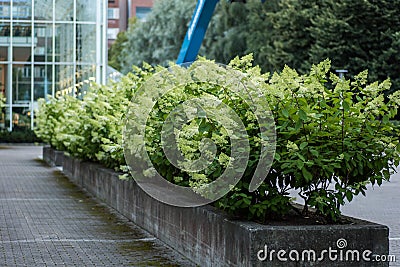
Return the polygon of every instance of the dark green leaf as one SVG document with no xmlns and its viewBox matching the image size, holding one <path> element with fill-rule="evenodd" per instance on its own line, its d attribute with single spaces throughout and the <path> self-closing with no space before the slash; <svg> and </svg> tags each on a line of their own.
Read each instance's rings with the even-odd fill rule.
<svg viewBox="0 0 400 267">
<path fill-rule="evenodd" d="M 344 111 L 348 112 L 350 109 L 349 103 L 347 101 L 343 101 L 343 103 L 342 103 Z"/>
<path fill-rule="evenodd" d="M 304 111 L 300 109 L 299 112 L 299 116 L 302 121 L 306 121 L 307 119 L 307 115 Z"/>
<path fill-rule="evenodd" d="M 307 182 L 311 181 L 312 179 L 313 178 L 311 173 L 305 168 L 303 168 L 302 171 L 303 176 Z"/>
<path fill-rule="evenodd" d="M 303 150 L 308 144 L 308 142 L 304 142 L 300 144 L 300 149 Z"/>
<path fill-rule="evenodd" d="M 353 195 L 351 191 L 346 191 L 346 198 L 347 198 L 349 202 L 351 202 L 353 198 Z"/>
<path fill-rule="evenodd" d="M 282 112 L 283 116 L 287 118 L 289 117 L 289 113 L 287 109 L 283 109 Z"/>
</svg>

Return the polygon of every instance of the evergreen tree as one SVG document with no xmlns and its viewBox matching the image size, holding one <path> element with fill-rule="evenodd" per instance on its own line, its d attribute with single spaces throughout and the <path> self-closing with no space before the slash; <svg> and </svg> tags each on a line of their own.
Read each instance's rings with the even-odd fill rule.
<svg viewBox="0 0 400 267">
<path fill-rule="evenodd" d="M 133 17 L 129 19 L 127 31 L 118 33 L 117 38 L 113 44 L 111 46 L 108 51 L 108 65 L 121 72 L 123 68 L 126 63 L 122 55 L 122 52 L 128 41 L 128 36 L 131 36 L 134 29 L 137 25 L 137 18 Z"/>
<path fill-rule="evenodd" d="M 280 7 L 279 4 L 280 0 L 270 0 L 262 4 L 260 1 L 253 1 L 248 4 L 247 17 L 248 28 L 246 54 L 253 53 L 254 61 L 262 67 L 264 71 L 274 71 L 275 67 L 272 62 L 271 57 L 275 52 L 274 43 L 278 38 L 277 33 L 275 30 L 271 19 L 273 14 L 278 11 Z"/>
<path fill-rule="evenodd" d="M 321 8 L 321 12 L 316 13 L 315 19 L 311 20 L 312 24 L 309 30 L 314 41 L 309 50 L 309 63 L 318 62 L 323 59 L 328 58 L 332 59 L 332 67 L 339 69 L 348 69 L 350 74 L 354 75 L 366 69 L 369 69 L 369 76 L 371 80 L 381 80 L 386 79 L 388 74 L 391 73 L 398 77 L 399 73 L 395 74 L 393 70 L 398 69 L 397 64 L 394 64 L 393 57 L 400 52 L 399 47 L 396 43 L 395 33 L 400 31 L 400 22 L 398 14 L 400 11 L 400 5 L 398 1 L 356 0 L 340 0 L 342 1 L 324 0 Z"/>
<path fill-rule="evenodd" d="M 285 64 L 304 74 L 314 64 L 327 58 L 331 58 L 333 69 L 348 69 L 350 76 L 368 68 L 371 80 L 385 80 L 388 76 L 393 80 L 393 89 L 400 89 L 400 73 L 398 65 L 400 57 L 400 1 L 380 0 L 269 0 L 262 4 L 257 0 L 248 0 L 246 4 L 221 1 L 217 6 L 199 54 L 222 63 L 226 63 L 235 56 L 253 53 L 256 62 L 265 72 L 281 71 Z M 140 22 L 126 33 L 127 38 L 119 58 L 125 72 L 130 71 L 132 64 L 141 65 L 143 61 L 153 64 L 167 65 L 169 61 L 175 61 L 177 57 L 196 4 L 197 0 L 157 0 L 147 22 Z"/>
<path fill-rule="evenodd" d="M 111 46 L 108 51 L 108 65 L 119 71 L 121 71 L 122 67 L 121 63 L 119 59 L 123 48 L 124 43 L 128 41 L 126 34 L 126 32 L 122 32 L 118 33 L 117 38 L 115 41 Z"/>
<path fill-rule="evenodd" d="M 251 49 L 257 49 L 257 47 L 263 47 L 265 52 L 265 60 L 262 62 L 256 61 L 264 70 L 273 71 L 279 71 L 286 65 L 297 70 L 301 73 L 307 72 L 311 66 L 309 53 L 310 47 L 314 44 L 315 40 L 310 31 L 314 17 L 321 12 L 321 0 L 306 0 L 302 1 L 296 0 L 278 0 L 274 7 L 265 11 L 266 12 L 264 25 L 268 28 L 268 32 L 260 30 L 258 34 L 264 38 L 259 38 L 258 43 L 255 43 Z M 258 21 L 254 21 L 252 27 L 257 28 Z M 262 42 L 268 44 L 263 46 Z"/>
<path fill-rule="evenodd" d="M 122 71 L 126 73 L 131 70 L 131 65 L 141 65 L 145 62 L 155 65 L 166 65 L 171 61 L 175 61 L 177 57 L 184 38 L 194 9 L 197 1 L 195 0 L 187 0 L 183 1 L 177 0 L 159 0 L 154 3 L 152 11 L 147 17 L 145 22 L 137 21 L 137 26 L 127 32 L 128 41 L 124 45 L 120 58 L 123 65 Z"/>
<path fill-rule="evenodd" d="M 398 32 L 392 33 L 385 33 L 385 37 L 390 38 L 391 45 L 386 49 L 382 53 L 375 62 L 375 63 L 371 68 L 375 69 L 378 74 L 379 79 L 383 79 L 386 77 L 390 77 L 393 85 L 391 91 L 400 90 L 400 69 L 399 65 L 400 59 L 400 30 L 396 31 Z M 400 119 L 400 116 L 397 117 Z"/>
<path fill-rule="evenodd" d="M 248 14 L 248 4 L 238 3 L 228 3 L 225 1 L 221 1 L 217 6 L 209 26 L 199 54 L 206 56 L 208 58 L 214 59 L 218 62 L 226 64 L 230 62 L 230 60 L 237 56 L 241 56 L 245 55 L 247 48 L 247 33 L 249 29 L 249 26 L 247 22 Z"/>
</svg>

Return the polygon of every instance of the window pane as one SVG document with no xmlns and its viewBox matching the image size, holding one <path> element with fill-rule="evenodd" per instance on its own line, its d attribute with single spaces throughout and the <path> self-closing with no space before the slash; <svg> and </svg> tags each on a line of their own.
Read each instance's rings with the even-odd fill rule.
<svg viewBox="0 0 400 267">
<path fill-rule="evenodd" d="M 18 65 L 16 64 L 14 65 L 13 66 L 12 81 L 13 97 L 13 103 L 18 104 L 29 104 L 31 101 L 31 65 L 29 64 Z"/>
<path fill-rule="evenodd" d="M 111 39 L 113 40 L 117 39 L 117 36 L 119 32 L 119 28 L 108 28 L 107 31 L 107 39 Z"/>
<path fill-rule="evenodd" d="M 35 65 L 34 68 L 34 99 L 35 101 L 40 98 L 47 98 L 47 95 L 51 95 L 52 91 L 52 66 L 50 65 Z"/>
<path fill-rule="evenodd" d="M 13 130 L 18 130 L 18 129 L 22 130 L 28 128 L 30 128 L 31 124 L 31 113 L 29 106 L 25 106 L 27 107 L 13 107 L 12 109 L 13 113 L 12 116 Z"/>
<path fill-rule="evenodd" d="M 96 12 L 98 1 L 96 0 L 78 0 L 76 1 L 77 5 L 77 21 L 90 21 L 95 22 L 96 20 Z"/>
<path fill-rule="evenodd" d="M 32 9 L 31 4 L 31 0 L 20 0 L 18 1 L 13 1 L 12 13 L 14 21 L 15 20 L 30 20 L 31 18 L 31 13 Z"/>
<path fill-rule="evenodd" d="M 73 62 L 74 56 L 73 42 L 75 38 L 74 39 L 73 30 L 73 25 L 71 24 L 56 24 L 55 41 L 55 61 L 58 62 Z"/>
<path fill-rule="evenodd" d="M 76 82 L 77 96 L 81 98 L 82 98 L 89 88 L 89 84 L 94 81 L 95 81 L 96 73 L 96 69 L 95 65 L 77 65 L 76 76 Z"/>
<path fill-rule="evenodd" d="M 77 29 L 76 34 L 77 32 L 77 43 L 76 47 L 77 57 L 77 61 L 80 62 L 93 63 L 95 62 L 96 52 L 96 25 L 84 24 L 79 24 L 75 26 L 77 27 Z"/>
<path fill-rule="evenodd" d="M 139 20 L 144 21 L 145 21 L 147 15 L 151 12 L 151 8 L 149 7 L 136 7 L 136 16 Z"/>
<path fill-rule="evenodd" d="M 0 97 L 5 97 L 7 96 L 6 91 L 7 68 L 7 64 L 0 64 Z"/>
<path fill-rule="evenodd" d="M 8 87 L 8 65 L 6 64 L 0 64 L 0 92 L 1 90 L 0 94 L 2 94 L 5 98 L 6 96 L 6 101 L 7 105 L 9 103 L 9 99 L 7 97 L 9 92 Z"/>
<path fill-rule="evenodd" d="M 34 57 L 35 62 L 51 62 L 52 60 L 52 25 L 50 24 L 35 24 L 34 30 L 35 42 L 35 47 L 34 51 L 35 59 Z"/>
<path fill-rule="evenodd" d="M 107 13 L 108 11 L 108 19 L 119 19 L 120 17 L 119 8 L 108 8 Z"/>
<path fill-rule="evenodd" d="M 13 61 L 24 62 L 30 62 L 31 60 L 31 48 L 29 47 L 13 47 Z"/>
<path fill-rule="evenodd" d="M 10 1 L 1 1 L 0 4 L 0 19 L 9 19 L 10 17 Z"/>
<path fill-rule="evenodd" d="M 53 14 L 53 1 L 51 0 L 34 0 L 34 13 L 35 19 L 40 20 L 52 20 Z"/>
<path fill-rule="evenodd" d="M 71 0 L 55 0 L 55 20 L 58 21 L 73 21 L 73 1 Z"/>
<path fill-rule="evenodd" d="M 73 79 L 74 75 L 73 70 L 73 66 L 71 65 L 56 65 L 55 68 L 55 75 L 54 79 L 55 85 L 56 94 L 57 98 L 59 96 L 68 94 L 72 94 L 73 90 Z"/>
<path fill-rule="evenodd" d="M 0 47 L 0 61 L 8 61 L 8 47 Z"/>
<path fill-rule="evenodd" d="M 11 32 L 13 36 L 13 51 L 12 60 L 15 61 L 23 62 L 27 62 L 31 61 L 31 53 L 32 39 L 31 24 L 25 23 L 14 23 L 13 27 L 11 28 Z"/>
<path fill-rule="evenodd" d="M 2 23 L 4 22 L 0 23 L 0 38 L 3 37 L 9 37 L 11 32 L 10 29 L 10 23 Z M 6 45 L 8 45 L 10 40 L 2 38 L 4 39 L 0 39 L 1 40 L 0 43 Z"/>
<path fill-rule="evenodd" d="M 0 61 L 8 61 L 8 49 L 10 42 L 10 32 L 11 34 L 10 28 L 10 24 L 8 23 L 0 23 Z"/>
<path fill-rule="evenodd" d="M 12 31 L 13 37 L 31 37 L 32 32 L 31 31 L 31 24 L 23 23 L 15 23 L 13 26 Z M 15 41 L 16 40 L 12 41 L 15 42 Z"/>
</svg>

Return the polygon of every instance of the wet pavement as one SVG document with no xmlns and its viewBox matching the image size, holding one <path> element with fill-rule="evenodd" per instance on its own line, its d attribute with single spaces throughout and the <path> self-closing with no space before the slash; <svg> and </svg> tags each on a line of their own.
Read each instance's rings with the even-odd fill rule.
<svg viewBox="0 0 400 267">
<path fill-rule="evenodd" d="M 38 146 L 0 146 L 0 266 L 195 266 L 191 262 L 146 232 L 112 210 L 96 201 L 81 191 L 56 169 L 49 167 L 38 159 L 42 148 Z"/>
<path fill-rule="evenodd" d="M 154 237 L 108 207 L 101 204 L 80 190 L 55 168 L 51 168 L 38 159 L 42 152 L 42 146 L 0 146 L 0 266 L 194 266 L 194 264 Z M 341 210 L 344 214 L 387 225 L 390 229 L 390 254 L 396 256 L 397 261 L 389 266 L 400 266 L 400 173 L 392 176 L 391 182 L 385 183 L 380 187 L 370 187 L 366 197 L 358 196 Z"/>
</svg>

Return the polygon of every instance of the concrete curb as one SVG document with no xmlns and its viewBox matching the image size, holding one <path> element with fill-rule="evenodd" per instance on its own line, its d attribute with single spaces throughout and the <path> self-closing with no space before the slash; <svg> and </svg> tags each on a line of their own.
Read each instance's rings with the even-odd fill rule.
<svg viewBox="0 0 400 267">
<path fill-rule="evenodd" d="M 222 212 L 211 206 L 207 206 L 195 208 L 182 208 L 170 206 L 159 202 L 149 196 L 140 189 L 133 180 L 119 180 L 119 174 L 98 164 L 83 161 L 64 155 L 62 164 L 64 173 L 72 181 L 112 207 L 141 227 L 201 266 L 353 266 L 389 266 L 387 262 L 368 262 L 363 260 L 362 253 L 372 251 L 373 255 L 389 255 L 388 227 L 370 222 L 355 219 L 356 224 L 338 225 L 308 225 L 304 226 L 294 225 L 263 225 L 252 222 L 231 220 Z M 53 165 L 58 158 L 51 148 L 45 147 L 43 151 L 43 159 Z M 280 258 L 288 260 L 282 262 L 278 257 L 278 250 L 285 250 L 285 253 L 281 252 Z M 314 256 L 312 251 L 316 252 L 315 259 L 324 258 L 320 261 L 310 261 Z M 299 257 L 299 262 L 290 259 Z M 356 260 L 358 252 L 360 262 Z M 367 257 L 372 259 L 372 254 Z"/>
</svg>

